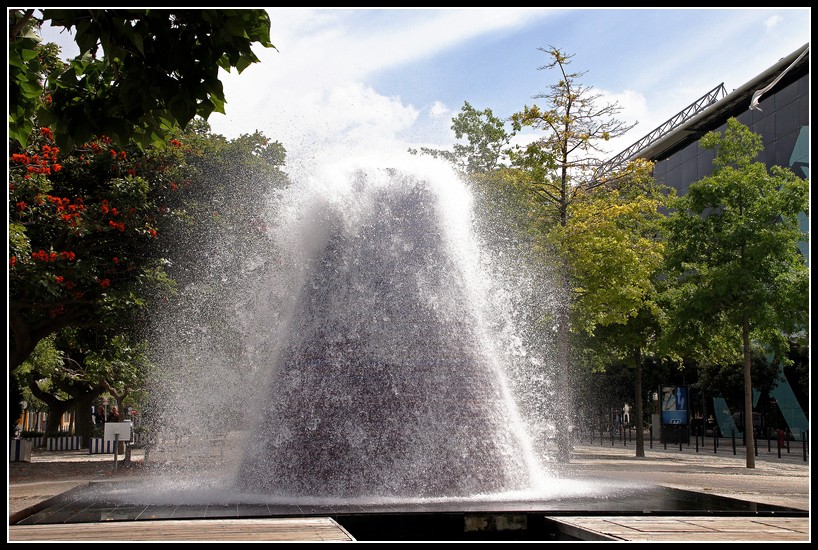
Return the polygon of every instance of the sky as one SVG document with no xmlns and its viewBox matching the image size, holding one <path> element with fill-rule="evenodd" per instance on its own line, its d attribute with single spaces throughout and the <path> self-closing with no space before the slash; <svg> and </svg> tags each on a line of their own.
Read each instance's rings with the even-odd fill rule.
<svg viewBox="0 0 818 550">
<path fill-rule="evenodd" d="M 533 97 L 548 90 L 558 77 L 554 70 L 541 69 L 551 59 L 540 49 L 554 47 L 573 57 L 569 68 L 582 74 L 578 81 L 600 95 L 599 103 L 616 103 L 622 109 L 617 118 L 637 127 L 608 146 L 612 155 L 628 147 L 722 82 L 729 94 L 810 41 L 810 8 L 613 8 L 609 9 L 553 8 L 383 8 L 270 8 L 271 40 L 276 48 L 255 48 L 260 61 L 241 72 L 222 73 L 227 102 L 225 115 L 213 114 L 209 120 L 213 131 L 231 138 L 258 130 L 285 145 L 289 158 L 309 162 L 326 157 L 330 151 L 397 154 L 411 147 L 449 148 L 456 141 L 450 123 L 467 101 L 478 110 L 491 109 L 494 115 L 504 119 L 534 103 L 543 104 Z"/>
</svg>

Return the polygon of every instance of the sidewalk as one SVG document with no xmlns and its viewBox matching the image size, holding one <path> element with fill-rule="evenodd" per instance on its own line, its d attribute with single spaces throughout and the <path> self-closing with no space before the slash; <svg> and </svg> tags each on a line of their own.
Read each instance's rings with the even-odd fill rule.
<svg viewBox="0 0 818 550">
<path fill-rule="evenodd" d="M 810 512 L 810 463 L 803 461 L 801 454 L 791 452 L 780 457 L 760 451 L 753 469 L 746 469 L 742 446 L 734 457 L 730 447 L 722 447 L 717 454 L 711 449 L 677 448 L 645 444 L 645 458 L 636 458 L 634 443 L 596 443 L 576 445 L 569 465 L 553 466 L 560 475 L 575 478 L 600 478 L 636 481 L 678 489 Z M 28 515 L 50 499 L 76 487 L 100 480 L 113 481 L 151 474 L 152 464 L 145 464 L 143 451 L 135 449 L 129 465 L 119 461 L 114 471 L 113 455 L 90 455 L 86 451 L 34 452 L 31 463 L 13 462 L 9 464 L 9 524 Z M 774 541 L 794 540 L 804 542 L 810 540 L 808 517 L 759 520 L 755 519 L 729 518 L 713 518 L 663 518 L 659 524 L 654 517 L 650 526 L 644 524 L 645 518 L 602 518 L 601 517 L 559 518 L 586 533 L 598 533 L 602 540 L 708 540 L 711 536 L 716 540 L 746 540 L 751 528 L 761 540 Z M 692 532 L 706 524 L 705 534 Z M 164 522 L 162 528 L 170 528 L 170 523 Z M 190 536 L 203 536 L 194 530 Z"/>
<path fill-rule="evenodd" d="M 9 462 L 8 478 L 9 496 L 9 516 L 12 520 L 19 516 L 24 516 L 26 511 L 38 507 L 49 499 L 66 492 L 76 487 L 86 485 L 92 481 L 117 479 L 140 474 L 143 468 L 144 452 L 140 449 L 133 449 L 130 465 L 125 463 L 121 454 L 115 471 L 113 454 L 89 454 L 87 450 L 63 451 L 51 451 L 35 450 L 32 454 L 32 462 Z"/>
<path fill-rule="evenodd" d="M 699 448 L 697 453 L 694 446 L 686 446 L 680 451 L 678 446 L 654 444 L 652 449 L 645 441 L 645 458 L 635 457 L 635 443 L 614 442 L 612 447 L 609 441 L 603 443 L 583 444 L 575 446 L 570 464 L 563 467 L 566 475 L 597 475 L 626 480 L 641 481 L 672 488 L 809 511 L 810 507 L 810 456 L 804 462 L 801 447 L 778 458 L 775 447 L 771 453 L 761 449 L 755 459 L 755 468 L 747 469 L 744 447 L 738 447 L 734 456 L 731 445 L 723 442 L 715 454 L 711 448 Z"/>
</svg>

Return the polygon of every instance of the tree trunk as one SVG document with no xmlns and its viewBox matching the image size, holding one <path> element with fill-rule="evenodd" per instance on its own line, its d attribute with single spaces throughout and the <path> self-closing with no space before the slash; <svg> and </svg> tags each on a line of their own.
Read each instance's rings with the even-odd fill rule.
<svg viewBox="0 0 818 550">
<path fill-rule="evenodd" d="M 54 396 L 41 390 L 35 382 L 30 382 L 28 387 L 31 393 L 47 406 L 47 413 L 45 433 L 45 437 L 54 437 L 61 429 L 61 420 L 64 413 L 70 409 L 74 404 L 74 400 L 70 399 L 65 401 L 61 401 Z"/>
<path fill-rule="evenodd" d="M 99 394 L 89 393 L 82 396 L 77 396 L 76 400 L 75 415 L 76 420 L 75 425 L 75 435 L 81 436 L 83 442 L 82 446 L 84 447 L 88 445 L 93 434 L 94 425 L 91 410 L 93 401 Z"/>
<path fill-rule="evenodd" d="M 744 386 L 745 436 L 746 468 L 755 468 L 755 440 L 753 416 L 753 405 L 752 380 L 751 371 L 752 361 L 749 335 L 750 331 L 749 320 L 747 314 L 744 314 L 742 325 L 743 353 L 744 363 Z"/>
<path fill-rule="evenodd" d="M 567 276 L 563 274 L 561 278 L 561 295 L 558 299 L 557 313 L 556 317 L 557 327 L 556 338 L 558 362 L 556 379 L 556 385 L 559 396 L 557 406 L 560 414 L 556 415 L 557 421 L 556 431 L 557 447 L 557 462 L 567 464 L 570 460 L 570 455 L 572 448 L 571 434 L 573 405 L 572 400 L 570 349 L 570 330 L 568 310 L 570 287 L 568 283 Z"/>
<path fill-rule="evenodd" d="M 642 385 L 642 363 L 641 350 L 637 347 L 634 352 L 635 368 L 635 399 L 636 431 L 636 457 L 645 457 L 644 442 L 643 408 Z"/>
</svg>

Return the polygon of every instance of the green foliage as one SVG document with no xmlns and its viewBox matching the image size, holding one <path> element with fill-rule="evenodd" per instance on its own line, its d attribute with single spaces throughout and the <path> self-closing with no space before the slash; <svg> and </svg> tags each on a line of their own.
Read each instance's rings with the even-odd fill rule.
<svg viewBox="0 0 818 550">
<path fill-rule="evenodd" d="M 66 149 L 100 135 L 109 135 L 118 143 L 134 143 L 142 146 L 162 144 L 175 127 L 184 127 L 196 116 L 206 118 L 213 112 L 224 113 L 225 98 L 218 71 L 235 69 L 240 72 L 259 60 L 251 48 L 255 44 L 271 48 L 269 15 L 262 9 L 44 9 L 41 21 L 35 21 L 34 11 L 10 10 L 10 137 L 24 147 L 35 121 L 53 130 L 57 145 Z M 56 66 L 42 62 L 34 26 L 43 23 L 73 31 L 80 54 L 67 63 Z"/>
<path fill-rule="evenodd" d="M 573 283 L 573 328 L 592 335 L 598 325 L 625 324 L 645 308 L 656 309 L 656 278 L 663 261 L 664 244 L 660 234 L 660 221 L 663 217 L 661 210 L 666 201 L 664 190 L 654 184 L 650 175 L 652 167 L 649 163 L 637 163 L 631 167 L 628 175 L 620 177 L 620 185 L 614 188 L 602 186 L 578 193 L 570 206 L 567 225 L 555 225 L 547 235 L 557 253 L 566 259 Z"/>
<path fill-rule="evenodd" d="M 569 205 L 581 189 L 604 184 L 597 172 L 602 163 L 602 144 L 625 133 L 633 127 L 615 118 L 622 109 L 615 102 L 599 106 L 600 96 L 579 81 L 583 73 L 568 72 L 572 57 L 553 47 L 539 49 L 549 56 L 551 62 L 540 68 L 548 70 L 557 69 L 560 78 L 544 93 L 534 96 L 545 101 L 545 106 L 530 105 L 510 117 L 515 133 L 527 128 L 542 132 L 542 137 L 524 146 L 516 146 L 509 151 L 512 165 L 529 173 L 533 191 L 546 203 L 555 208 L 555 215 L 559 224 L 566 224 Z"/>
<path fill-rule="evenodd" d="M 808 212 L 809 183 L 785 168 L 775 167 L 768 171 L 762 163 L 752 161 L 761 147 L 760 137 L 734 119 L 730 119 L 723 135 L 713 131 L 703 138 L 702 145 L 716 149 L 716 172 L 691 185 L 689 192 L 672 203 L 673 211 L 668 220 L 670 239 L 667 258 L 669 271 L 677 280 L 670 292 L 676 320 L 672 338 L 689 345 L 688 352 L 698 352 L 714 362 L 721 354 L 727 361 L 734 359 L 739 345 L 738 332 L 747 321 L 752 341 L 770 347 L 783 356 L 788 352 L 788 335 L 804 331 L 808 324 L 808 305 L 809 271 L 797 245 L 808 238 L 800 229 L 797 215 Z"/>
<path fill-rule="evenodd" d="M 469 174 L 487 173 L 500 167 L 503 150 L 514 136 L 513 131 L 510 135 L 505 129 L 505 122 L 493 115 L 492 109 L 476 110 L 469 102 L 464 102 L 461 112 L 452 119 L 452 128 L 458 141 L 466 137 L 467 143 L 456 143 L 451 151 L 421 147 L 420 153 L 445 160 L 452 164 L 460 173 Z M 416 150 L 410 149 L 410 153 L 417 154 Z"/>
</svg>

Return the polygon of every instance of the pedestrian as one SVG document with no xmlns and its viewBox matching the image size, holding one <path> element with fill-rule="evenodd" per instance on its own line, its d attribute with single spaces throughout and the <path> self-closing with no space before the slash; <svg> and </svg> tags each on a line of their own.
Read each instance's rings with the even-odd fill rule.
<svg viewBox="0 0 818 550">
<path fill-rule="evenodd" d="M 111 410 L 108 416 L 108 420 L 111 422 L 120 422 L 120 417 L 118 409 L 115 405 Z"/>
</svg>

